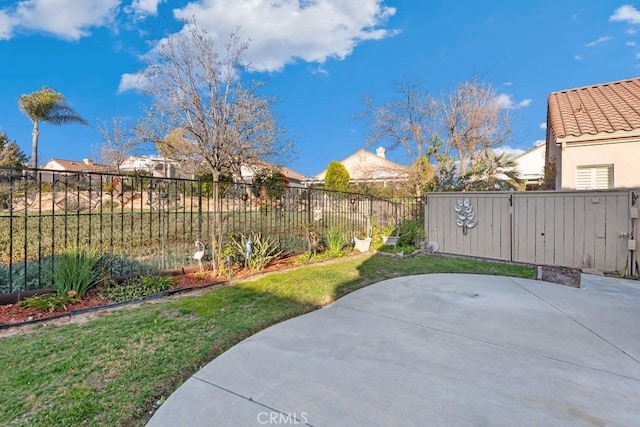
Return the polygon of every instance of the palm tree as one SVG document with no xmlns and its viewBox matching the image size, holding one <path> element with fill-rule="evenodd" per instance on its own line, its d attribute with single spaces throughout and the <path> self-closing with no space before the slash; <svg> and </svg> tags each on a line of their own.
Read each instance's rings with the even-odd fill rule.
<svg viewBox="0 0 640 427">
<path fill-rule="evenodd" d="M 524 182 L 518 170 L 518 164 L 514 159 L 506 153 L 498 154 L 491 150 L 486 150 L 475 162 L 462 178 L 465 183 L 465 190 L 482 191 L 503 191 L 512 189 L 516 190 L 521 189 Z"/>
<path fill-rule="evenodd" d="M 21 96 L 18 100 L 19 108 L 33 123 L 32 140 L 32 150 L 31 167 L 36 168 L 38 164 L 38 148 L 39 126 L 40 122 L 47 122 L 57 126 L 70 123 L 76 123 L 84 125 L 88 125 L 85 119 L 80 116 L 70 107 L 65 104 L 63 95 L 47 87 L 43 88 L 31 94 Z"/>
</svg>

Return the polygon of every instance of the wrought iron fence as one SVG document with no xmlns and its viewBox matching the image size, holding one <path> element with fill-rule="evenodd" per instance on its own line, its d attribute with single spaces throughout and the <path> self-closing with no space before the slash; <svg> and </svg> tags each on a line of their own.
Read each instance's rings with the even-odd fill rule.
<svg viewBox="0 0 640 427">
<path fill-rule="evenodd" d="M 208 255 L 212 253 L 212 236 L 216 236 L 219 248 L 223 248 L 235 238 L 257 232 L 277 239 L 284 250 L 292 252 L 306 250 L 309 246 L 308 233 L 311 228 L 321 235 L 331 228 L 340 228 L 351 237 L 362 234 L 370 234 L 374 226 L 382 227 L 408 220 L 422 222 L 424 207 L 420 199 L 410 198 L 384 200 L 358 193 L 341 193 L 312 188 L 285 187 L 267 188 L 262 185 L 151 177 L 139 174 L 79 173 L 49 170 L 17 169 L 0 169 L 0 292 L 42 288 L 53 285 L 55 258 L 70 247 L 85 249 L 109 256 L 111 272 L 114 276 L 176 268 L 193 264 L 194 241 L 206 242 Z"/>
</svg>

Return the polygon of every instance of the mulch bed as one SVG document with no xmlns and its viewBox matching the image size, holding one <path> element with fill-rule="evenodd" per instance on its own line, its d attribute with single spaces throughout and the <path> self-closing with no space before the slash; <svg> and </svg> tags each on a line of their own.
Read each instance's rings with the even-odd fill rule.
<svg viewBox="0 0 640 427">
<path fill-rule="evenodd" d="M 108 299 L 100 295 L 94 294 L 88 294 L 85 298 L 75 303 L 67 305 L 67 309 L 53 312 L 33 310 L 28 308 L 21 307 L 19 303 L 4 305 L 0 305 L 0 325 L 7 324 L 17 324 L 38 319 L 44 319 L 56 316 L 73 311 L 91 308 L 105 305 L 111 302 Z"/>
<path fill-rule="evenodd" d="M 53 312 L 45 311 L 39 311 L 21 307 L 19 303 L 4 305 L 0 305 L 0 327 L 8 325 L 17 325 L 22 323 L 58 317 L 62 315 L 69 315 L 75 312 L 83 311 L 108 305 L 112 303 L 109 299 L 95 292 L 95 290 L 90 290 L 84 298 L 76 303 L 68 304 L 65 310 L 58 310 Z M 178 281 L 177 285 L 171 288 L 172 291 L 183 289 L 188 290 L 205 287 L 213 285 L 228 282 L 227 276 L 214 276 L 209 272 L 201 273 L 189 273 L 173 276 Z M 295 253 L 275 261 L 265 268 L 261 273 L 280 270 L 289 268 L 294 264 L 293 260 L 296 254 Z M 244 270 L 234 271 L 233 278 L 235 279 L 242 278 L 255 273 Z"/>
</svg>

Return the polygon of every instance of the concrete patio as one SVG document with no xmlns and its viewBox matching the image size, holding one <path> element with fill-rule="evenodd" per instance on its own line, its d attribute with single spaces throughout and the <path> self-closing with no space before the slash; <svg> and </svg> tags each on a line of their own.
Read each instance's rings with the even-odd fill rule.
<svg viewBox="0 0 640 427">
<path fill-rule="evenodd" d="M 583 275 L 582 288 L 578 289 L 533 280 L 481 275 L 437 274 L 395 278 L 361 289 L 320 310 L 267 329 L 238 344 L 204 367 L 172 394 L 151 419 L 148 426 L 250 426 L 257 425 L 366 426 L 513 426 L 640 425 L 640 282 Z"/>
</svg>

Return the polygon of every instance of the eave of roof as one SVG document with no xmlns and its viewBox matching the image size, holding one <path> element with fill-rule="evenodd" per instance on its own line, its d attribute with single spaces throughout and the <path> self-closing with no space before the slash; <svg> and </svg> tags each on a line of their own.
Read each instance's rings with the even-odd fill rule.
<svg viewBox="0 0 640 427">
<path fill-rule="evenodd" d="M 557 139 L 571 137 L 610 135 L 621 131 L 630 132 L 640 128 L 640 78 L 630 79 L 554 92 L 549 95 L 548 102 L 549 124 L 552 135 Z"/>
</svg>

